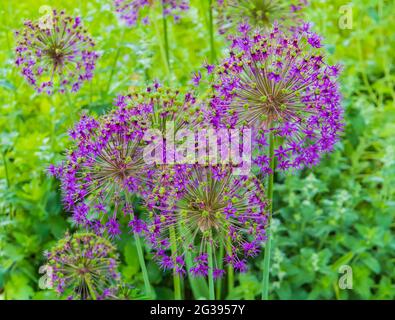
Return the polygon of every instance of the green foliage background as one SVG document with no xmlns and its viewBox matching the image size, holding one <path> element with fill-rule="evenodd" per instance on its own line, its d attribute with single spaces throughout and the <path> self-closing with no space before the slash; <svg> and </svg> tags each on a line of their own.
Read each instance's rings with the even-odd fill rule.
<svg viewBox="0 0 395 320">
<path fill-rule="evenodd" d="M 161 23 L 129 29 L 119 24 L 111 9 L 111 0 L 47 0 L 1 0 L 0 5 L 0 153 L 0 299 L 51 299 L 57 297 L 51 292 L 38 289 L 39 267 L 44 263 L 43 251 L 51 247 L 70 227 L 67 213 L 62 210 L 57 182 L 46 176 L 45 169 L 50 163 L 59 161 L 68 142 L 67 131 L 83 111 L 99 114 L 109 109 L 116 94 L 155 78 L 163 80 L 167 77 L 161 50 Z M 395 91 L 394 60 L 395 36 L 394 1 L 374 0 L 336 1 L 312 0 L 312 5 L 306 10 L 307 20 L 315 23 L 315 30 L 324 36 L 330 63 L 341 62 L 345 68 L 341 78 L 347 126 L 344 135 L 335 152 L 329 156 L 316 168 L 285 176 L 276 176 L 275 195 L 273 270 L 271 277 L 271 299 L 395 299 L 395 186 Z M 85 85 L 77 95 L 37 95 L 18 73 L 13 63 L 13 30 L 20 29 L 24 20 L 40 18 L 39 8 L 43 5 L 66 9 L 68 13 L 82 16 L 85 25 L 97 42 L 97 48 L 101 53 L 93 81 Z M 192 8 L 177 25 L 170 24 L 170 49 L 174 78 L 168 81 L 173 86 L 186 86 L 192 73 L 198 69 L 209 55 L 207 1 L 192 0 Z M 234 291 L 227 298 L 250 299 L 259 298 L 262 257 L 251 261 L 250 271 L 238 277 Z M 127 236 L 117 241 L 122 257 L 121 269 L 124 280 L 137 288 L 143 287 L 133 241 Z M 151 261 L 147 265 L 158 298 L 172 298 L 172 279 Z M 351 30 L 341 30 L 338 26 L 340 6 L 351 3 L 353 11 L 353 25 Z M 353 290 L 341 290 L 338 285 L 340 265 L 351 265 L 353 272 Z M 217 36 L 218 55 L 225 50 L 224 42 Z"/>
</svg>

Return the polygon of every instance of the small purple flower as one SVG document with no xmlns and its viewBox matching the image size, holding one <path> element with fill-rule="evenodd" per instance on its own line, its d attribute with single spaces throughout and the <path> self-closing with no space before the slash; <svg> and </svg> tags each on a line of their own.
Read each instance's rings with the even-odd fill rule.
<svg viewBox="0 0 395 320">
<path fill-rule="evenodd" d="M 147 238 L 150 243 L 161 266 L 176 269 L 172 261 L 177 261 L 169 246 L 172 236 L 177 242 L 177 255 L 187 251 L 193 258 L 193 265 L 188 272 L 195 276 L 207 276 L 209 270 L 207 249 L 209 245 L 214 250 L 222 244 L 230 243 L 227 254 L 234 258 L 225 262 L 233 265 L 258 254 L 260 246 L 266 239 L 266 203 L 262 187 L 257 179 L 233 175 L 228 167 L 204 167 L 197 165 L 185 165 L 174 169 L 168 179 L 160 181 L 160 185 L 166 190 L 177 190 L 167 200 L 167 206 L 162 202 L 159 206 L 154 204 L 152 208 L 156 214 L 152 215 L 148 227 Z M 216 277 L 220 277 L 226 272 L 215 266 L 213 273 Z M 227 213 L 228 208 L 234 209 L 231 214 Z M 245 267 L 240 266 L 239 270 L 243 271 Z M 251 242 L 246 239 L 255 239 Z"/>
<path fill-rule="evenodd" d="M 343 128 L 343 112 L 337 79 L 340 67 L 327 65 L 320 49 L 321 45 L 321 38 L 310 30 L 310 26 L 306 24 L 292 32 L 284 33 L 276 24 L 267 34 L 256 31 L 250 35 L 243 34 L 233 38 L 229 56 L 216 69 L 216 80 L 213 86 L 215 94 L 211 100 L 205 116 L 214 126 L 226 128 L 246 127 L 253 129 L 253 141 L 257 151 L 253 159 L 254 164 L 260 168 L 263 174 L 271 174 L 270 160 L 266 153 L 270 134 L 274 136 L 274 155 L 279 170 L 299 169 L 316 165 L 324 154 L 332 151 Z"/>
<path fill-rule="evenodd" d="M 301 22 L 302 16 L 302 8 L 308 5 L 308 0 L 229 0 L 227 1 L 218 1 L 219 23 L 220 33 L 224 33 L 230 31 L 234 32 L 236 30 L 244 34 L 248 33 L 251 29 L 262 28 L 268 29 L 276 21 L 291 28 L 294 25 Z"/>
<path fill-rule="evenodd" d="M 180 19 L 179 12 L 185 11 L 189 9 L 189 0 L 114 0 L 113 3 L 114 3 L 115 11 L 121 20 L 125 22 L 127 26 L 136 26 L 140 20 L 144 25 L 149 24 L 149 11 L 152 10 L 152 7 L 157 4 L 162 6 L 163 14 L 166 16 L 173 16 L 175 23 Z"/>
<path fill-rule="evenodd" d="M 48 261 L 45 267 L 49 282 L 59 295 L 63 295 L 69 300 L 77 299 L 84 300 L 102 298 L 108 297 L 108 293 L 117 286 L 120 276 L 117 270 L 118 264 L 118 255 L 114 246 L 106 239 L 91 233 L 84 233 L 80 232 L 73 235 L 66 234 L 65 238 L 59 241 L 46 255 Z"/>
<path fill-rule="evenodd" d="M 66 91 L 77 92 L 80 88 L 82 83 L 92 79 L 96 61 L 98 57 L 98 53 L 94 51 L 94 42 L 82 25 L 80 17 L 72 18 L 64 13 L 66 12 L 53 10 L 51 16 L 44 21 L 26 21 L 24 24 L 24 29 L 15 33 L 16 37 L 16 56 L 15 63 L 20 70 L 22 75 L 27 81 L 31 85 L 39 92 L 45 92 L 50 95 L 55 91 L 62 93 Z"/>
</svg>

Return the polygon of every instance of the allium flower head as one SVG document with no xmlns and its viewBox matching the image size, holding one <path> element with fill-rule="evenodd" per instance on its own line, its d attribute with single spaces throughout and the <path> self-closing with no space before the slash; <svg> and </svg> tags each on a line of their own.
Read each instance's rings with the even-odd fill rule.
<svg viewBox="0 0 395 320">
<path fill-rule="evenodd" d="M 269 29 L 275 21 L 277 21 L 287 26 L 291 25 L 300 21 L 302 9 L 308 4 L 308 0 L 227 0 L 229 1 L 220 0 L 219 3 L 220 31 L 225 32 L 230 29 L 230 30 L 234 31 L 239 28 L 239 24 L 243 23 L 242 26 L 249 28 L 250 26 L 255 29 L 257 27 Z"/>
<path fill-rule="evenodd" d="M 332 150 L 343 126 L 343 113 L 337 79 L 339 72 L 339 66 L 331 66 L 326 63 L 321 51 L 321 38 L 310 31 L 309 25 L 305 25 L 290 35 L 284 34 L 275 24 L 272 31 L 266 34 L 255 32 L 252 36 L 245 33 L 233 39 L 232 47 L 228 58 L 223 61 L 217 70 L 217 81 L 214 86 L 215 92 L 208 110 L 212 123 L 217 126 L 239 127 L 244 126 L 255 129 L 255 145 L 263 149 L 267 147 L 269 132 L 273 133 L 276 142 L 275 153 L 279 169 L 285 170 L 291 167 L 297 169 L 316 164 L 320 160 L 321 154 Z M 270 173 L 269 158 L 261 153 L 254 160 L 264 173 Z"/>
<path fill-rule="evenodd" d="M 207 247 L 211 246 L 214 251 L 221 246 L 227 247 L 226 263 L 233 265 L 236 270 L 245 271 L 248 257 L 253 257 L 259 253 L 262 242 L 266 239 L 265 230 L 267 218 L 265 210 L 266 204 L 262 188 L 257 178 L 233 176 L 227 168 L 215 166 L 207 167 L 194 165 L 189 167 L 177 177 L 161 182 L 162 187 L 171 189 L 176 188 L 178 192 L 176 197 L 170 198 L 166 209 L 162 206 L 152 215 L 148 230 L 147 236 L 155 252 L 155 256 L 164 269 L 172 269 L 181 274 L 185 273 L 185 263 L 186 255 L 191 255 L 195 263 L 189 271 L 196 276 L 206 276 L 209 268 L 208 264 Z M 213 273 L 218 277 L 223 275 L 225 271 L 217 267 L 220 257 L 216 257 Z M 177 253 L 170 254 L 170 241 L 177 241 Z"/>
<path fill-rule="evenodd" d="M 152 172 L 149 166 L 145 164 L 143 156 L 143 147 L 141 143 L 144 132 L 137 121 L 139 110 L 125 108 L 121 99 L 117 103 L 122 106 L 103 116 L 97 120 L 84 114 L 79 123 L 70 131 L 70 135 L 75 145 L 69 150 L 66 161 L 57 167 L 51 166 L 49 169 L 51 173 L 60 179 L 63 193 L 63 199 L 66 209 L 73 212 L 73 219 L 76 223 L 91 228 L 97 232 L 107 231 L 111 236 L 117 236 L 120 232 L 117 216 L 121 214 L 133 217 L 133 210 L 130 200 L 133 194 L 144 196 L 145 188 Z"/>
<path fill-rule="evenodd" d="M 52 15 L 43 20 L 33 22 L 26 20 L 24 30 L 16 32 L 16 57 L 15 64 L 19 67 L 24 78 L 39 92 L 45 91 L 50 94 L 57 90 L 62 93 L 67 90 L 74 92 L 78 91 L 84 81 L 91 80 L 98 55 L 94 50 L 94 41 L 88 34 L 86 29 L 82 25 L 80 17 L 70 17 L 63 11 L 59 11 L 53 10 Z"/>
<path fill-rule="evenodd" d="M 117 271 L 118 257 L 116 249 L 108 240 L 91 233 L 77 233 L 71 236 L 67 234 L 65 238 L 59 241 L 55 247 L 45 254 L 48 260 L 47 267 L 52 285 L 58 294 L 69 297 L 67 299 L 78 299 L 83 300 L 105 298 L 107 293 L 113 291 L 115 286 L 119 280 L 119 275 Z"/>
<path fill-rule="evenodd" d="M 153 8 L 153 6 L 157 5 L 162 7 L 163 13 L 166 16 L 172 16 L 176 22 L 180 19 L 180 12 L 185 11 L 189 9 L 189 0 L 114 0 L 114 4 L 115 10 L 121 20 L 125 22 L 129 26 L 133 26 L 137 25 L 140 21 L 144 24 L 149 24 L 149 13 Z"/>
</svg>

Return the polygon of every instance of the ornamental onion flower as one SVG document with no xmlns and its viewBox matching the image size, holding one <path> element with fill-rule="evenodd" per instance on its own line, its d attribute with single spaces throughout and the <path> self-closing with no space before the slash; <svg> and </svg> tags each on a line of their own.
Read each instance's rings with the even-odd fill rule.
<svg viewBox="0 0 395 320">
<path fill-rule="evenodd" d="M 241 127 L 246 126 L 254 129 L 254 145 L 261 150 L 254 158 L 254 163 L 259 166 L 263 173 L 272 173 L 269 166 L 270 158 L 263 153 L 268 144 L 268 137 L 272 132 L 275 142 L 274 156 L 279 170 L 296 169 L 317 164 L 323 153 L 330 152 L 339 138 L 339 134 L 343 127 L 343 112 L 337 79 L 340 67 L 328 65 L 321 51 L 321 38 L 310 30 L 310 26 L 306 24 L 291 34 L 285 34 L 275 24 L 270 33 L 262 34 L 258 31 L 249 36 L 246 31 L 233 39 L 229 57 L 224 60 L 216 70 L 217 79 L 214 85 L 215 94 L 211 100 L 210 107 L 207 111 L 214 126 Z"/>
<path fill-rule="evenodd" d="M 172 16 L 176 22 L 180 19 L 180 12 L 185 11 L 189 9 L 189 0 L 114 0 L 114 4 L 115 10 L 120 19 L 125 22 L 129 26 L 136 26 L 140 20 L 144 24 L 149 24 L 149 12 L 152 8 L 156 4 L 161 6 L 163 11 L 164 16 Z"/>
<path fill-rule="evenodd" d="M 98 119 L 83 115 L 80 121 L 69 133 L 75 145 L 68 152 L 66 161 L 57 167 L 51 166 L 48 171 L 61 180 L 61 186 L 63 194 L 63 199 L 66 209 L 73 212 L 73 219 L 75 223 L 88 227 L 99 233 L 107 231 L 110 236 L 116 236 L 121 233 L 118 221 L 119 214 L 127 215 L 133 218 L 133 207 L 131 206 L 132 194 L 143 196 L 150 176 L 153 172 L 145 163 L 143 157 L 143 147 L 140 143 L 144 133 L 137 120 L 138 114 L 138 109 L 131 110 L 120 107 Z M 116 103 L 122 105 L 122 99 Z"/>
<path fill-rule="evenodd" d="M 195 276 L 207 276 L 209 271 L 209 249 L 215 252 L 222 246 L 226 251 L 225 262 L 241 272 L 246 271 L 248 258 L 256 256 L 259 252 L 262 243 L 265 239 L 265 230 L 267 218 L 265 211 L 266 203 L 262 187 L 257 179 L 253 177 L 239 176 L 232 175 L 227 167 L 191 165 L 172 174 L 170 179 L 160 181 L 161 186 L 166 189 L 176 189 L 175 196 L 168 198 L 167 207 L 159 206 L 152 215 L 148 228 L 147 237 L 152 245 L 156 258 L 163 269 L 171 269 L 180 274 L 184 274 L 186 270 L 186 260 L 189 256 L 193 263 L 188 271 Z M 222 267 L 221 257 L 215 256 L 212 270 L 214 277 L 220 277 L 226 272 Z M 176 252 L 170 252 L 170 246 L 175 243 Z"/>
<path fill-rule="evenodd" d="M 235 31 L 240 23 L 245 23 L 250 25 L 255 28 L 257 27 L 266 29 L 270 28 L 275 21 L 277 21 L 286 26 L 292 27 L 292 25 L 301 21 L 302 15 L 302 9 L 308 4 L 308 0 L 226 0 L 218 0 L 219 8 L 219 16 L 220 32 L 223 33 L 230 30 Z"/>
<path fill-rule="evenodd" d="M 92 233 L 80 233 L 72 235 L 66 234 L 65 238 L 59 241 L 50 251 L 45 253 L 48 260 L 46 267 L 48 279 L 57 293 L 61 295 L 65 296 L 69 299 L 94 300 L 107 297 L 112 292 L 116 292 L 116 286 L 120 277 L 117 271 L 118 259 L 118 255 L 114 246 L 107 240 Z"/>
<path fill-rule="evenodd" d="M 21 71 L 22 76 L 39 92 L 44 91 L 49 94 L 58 91 L 62 93 L 68 90 L 72 92 L 77 92 L 80 88 L 82 83 L 92 79 L 96 61 L 98 57 L 98 53 L 94 51 L 94 42 L 82 25 L 80 17 L 73 17 L 66 15 L 65 11 L 61 11 L 53 10 L 51 15 L 44 20 L 32 22 L 33 21 L 25 21 L 23 31 L 15 31 L 16 39 L 16 65 Z"/>
</svg>

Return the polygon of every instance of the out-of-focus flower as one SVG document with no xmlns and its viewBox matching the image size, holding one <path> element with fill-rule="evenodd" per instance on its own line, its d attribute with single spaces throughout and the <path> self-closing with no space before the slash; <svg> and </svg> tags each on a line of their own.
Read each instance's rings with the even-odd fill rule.
<svg viewBox="0 0 395 320">
<path fill-rule="evenodd" d="M 308 4 L 308 0 L 224 0 L 218 0 L 219 20 L 219 29 L 222 34 L 228 31 L 235 32 L 243 22 L 243 26 L 250 26 L 254 29 L 258 27 L 267 29 L 271 27 L 274 22 L 277 21 L 282 24 L 290 27 L 294 24 L 300 22 L 302 17 L 302 9 Z"/>
<path fill-rule="evenodd" d="M 250 35 L 245 32 L 233 39 L 230 54 L 216 69 L 217 81 L 214 85 L 215 94 L 207 111 L 212 123 L 218 127 L 248 127 L 254 129 L 254 143 L 260 150 L 253 160 L 261 169 L 263 173 L 270 173 L 270 159 L 264 152 L 267 147 L 269 134 L 273 133 L 276 145 L 274 155 L 277 160 L 277 168 L 281 170 L 292 168 L 298 169 L 317 164 L 323 153 L 330 152 L 339 138 L 339 134 L 343 127 L 343 111 L 337 78 L 339 74 L 339 66 L 331 66 L 326 63 L 321 50 L 321 38 L 311 31 L 309 25 L 304 25 L 288 36 L 275 25 L 269 33 L 256 32 Z"/>
<path fill-rule="evenodd" d="M 114 291 L 119 280 L 119 273 L 117 272 L 118 256 L 116 249 L 108 240 L 91 233 L 77 233 L 71 236 L 66 234 L 65 238 L 59 241 L 50 251 L 45 253 L 48 260 L 46 267 L 48 275 L 54 290 L 59 294 L 71 299 L 89 300 L 104 299 Z"/>
<path fill-rule="evenodd" d="M 262 187 L 256 177 L 234 176 L 226 167 L 190 165 L 185 167 L 183 171 L 174 172 L 160 182 L 161 188 L 177 190 L 172 197 L 168 198 L 167 206 L 154 207 L 155 214 L 151 215 L 151 222 L 148 226 L 147 236 L 155 252 L 155 257 L 163 269 L 172 269 L 180 274 L 185 274 L 187 254 L 194 263 L 189 272 L 196 276 L 206 276 L 209 270 L 207 246 L 210 246 L 214 251 L 222 245 L 226 252 L 225 262 L 232 265 L 237 271 L 245 271 L 247 267 L 247 258 L 256 256 L 259 252 L 262 242 L 266 240 L 265 230 L 267 219 L 266 210 L 266 203 Z M 225 272 L 218 264 L 220 257 L 216 257 L 213 267 L 213 275 L 220 278 Z M 176 243 L 177 252 L 170 252 L 171 243 Z"/>
<path fill-rule="evenodd" d="M 25 21 L 23 31 L 15 31 L 16 39 L 16 58 L 15 62 L 24 78 L 39 92 L 43 91 L 50 94 L 57 90 L 62 93 L 68 90 L 72 92 L 77 92 L 80 88 L 82 83 L 92 79 L 96 61 L 98 57 L 98 53 L 94 51 L 94 42 L 82 25 L 80 17 L 70 17 L 63 11 L 59 11 L 53 10 L 51 15 L 44 20 L 36 21 Z"/>
<path fill-rule="evenodd" d="M 149 24 L 149 13 L 153 6 L 157 5 L 162 7 L 163 13 L 166 16 L 172 16 L 176 22 L 180 19 L 180 13 L 189 9 L 189 0 L 114 0 L 114 4 L 115 10 L 120 19 L 125 22 L 129 26 L 133 26 L 137 25 L 140 21 L 144 24 Z"/>
</svg>

